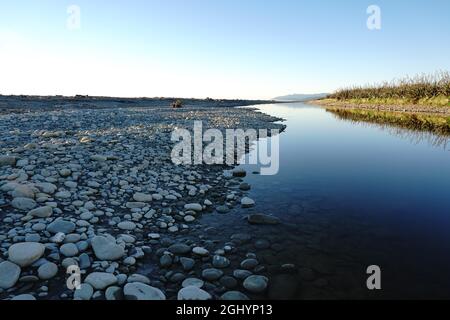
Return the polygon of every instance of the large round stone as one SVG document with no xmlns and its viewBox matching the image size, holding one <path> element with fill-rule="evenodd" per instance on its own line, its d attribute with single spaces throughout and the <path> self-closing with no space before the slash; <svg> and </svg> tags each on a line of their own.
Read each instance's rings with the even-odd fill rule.
<svg viewBox="0 0 450 320">
<path fill-rule="evenodd" d="M 8 289 L 14 286 L 18 280 L 21 272 L 21 268 L 17 265 L 9 261 L 5 261 L 1 263 L 0 264 L 0 288 L 3 289 Z"/>
<path fill-rule="evenodd" d="M 57 219 L 48 225 L 47 230 L 48 231 L 52 233 L 56 234 L 60 232 L 66 234 L 72 233 L 75 230 L 76 226 L 73 222 L 64 220 L 62 219 Z"/>
<path fill-rule="evenodd" d="M 249 208 L 254 206 L 255 205 L 255 201 L 253 199 L 246 197 L 245 197 L 241 199 L 241 206 L 244 208 Z"/>
<path fill-rule="evenodd" d="M 97 258 L 101 260 L 112 261 L 117 260 L 124 256 L 125 252 L 124 248 L 116 243 L 115 239 L 111 238 L 107 238 L 102 236 L 97 236 L 92 239 L 91 244 L 95 254 Z"/>
<path fill-rule="evenodd" d="M 29 216 L 41 218 L 46 218 L 51 216 L 53 212 L 53 211 L 52 207 L 48 206 L 43 206 L 45 207 L 40 207 L 29 211 L 27 215 Z"/>
<path fill-rule="evenodd" d="M 58 267 L 55 263 L 49 262 L 41 265 L 38 269 L 38 274 L 39 278 L 43 280 L 47 280 L 52 278 L 55 277 L 58 272 Z"/>
<path fill-rule="evenodd" d="M 182 283 L 182 287 L 184 287 L 195 286 L 199 288 L 203 287 L 204 283 L 204 281 L 200 279 L 194 278 L 186 278 Z"/>
<path fill-rule="evenodd" d="M 134 222 L 128 221 L 124 221 L 122 222 L 121 222 L 117 225 L 119 229 L 123 230 L 130 231 L 134 230 L 136 228 L 136 224 Z"/>
<path fill-rule="evenodd" d="M 22 197 L 17 197 L 12 200 L 11 205 L 15 208 L 22 211 L 28 211 L 35 208 L 37 204 L 36 203 L 33 199 Z"/>
<path fill-rule="evenodd" d="M 129 283 L 125 285 L 124 289 L 124 293 L 125 299 L 130 300 L 166 300 L 164 293 L 160 289 L 141 283 L 136 282 L 134 283 Z"/>
<path fill-rule="evenodd" d="M 60 248 L 60 253 L 65 256 L 68 257 L 73 257 L 77 255 L 79 251 L 77 246 L 73 243 L 65 243 L 67 244 L 63 244 Z"/>
<path fill-rule="evenodd" d="M 9 256 L 9 260 L 18 265 L 22 267 L 25 267 L 30 265 L 39 259 L 43 254 L 45 250 L 45 246 L 43 244 L 34 242 L 26 242 L 14 244 L 10 246 L 8 252 Z"/>
<path fill-rule="evenodd" d="M 27 185 L 18 185 L 11 194 L 13 198 L 23 197 L 24 198 L 34 199 L 35 197 L 35 189 Z"/>
<path fill-rule="evenodd" d="M 223 275 L 223 271 L 214 268 L 211 268 L 203 270 L 202 275 L 203 278 L 209 281 L 214 281 L 219 279 Z"/>
<path fill-rule="evenodd" d="M 134 200 L 138 202 L 151 202 L 152 200 L 152 196 L 148 194 L 140 193 L 135 193 L 133 197 Z"/>
<path fill-rule="evenodd" d="M 93 272 L 95 273 L 91 273 L 86 277 L 85 282 L 89 284 L 95 289 L 99 290 L 103 290 L 112 285 L 116 284 L 117 282 L 117 278 L 113 274 L 101 272 Z"/>
<path fill-rule="evenodd" d="M 198 212 L 203 210 L 203 208 L 201 204 L 197 203 L 189 203 L 191 204 L 186 204 L 184 207 L 185 210 L 199 211 Z"/>
<path fill-rule="evenodd" d="M 171 253 L 179 255 L 182 254 L 186 254 L 190 252 L 191 250 L 190 246 L 181 243 L 177 243 L 170 246 L 168 249 Z"/>
<path fill-rule="evenodd" d="M 225 257 L 219 255 L 215 255 L 213 258 L 213 266 L 216 268 L 225 268 L 229 266 L 230 264 L 230 260 Z"/>
<path fill-rule="evenodd" d="M 93 287 L 89 284 L 88 283 L 84 283 L 80 285 L 79 289 L 76 289 L 74 293 L 74 297 L 75 299 L 84 300 L 90 300 L 94 292 L 94 291 Z"/>
<path fill-rule="evenodd" d="M 201 289 L 197 286 L 189 286 L 179 290 L 177 298 L 179 299 L 177 300 L 208 300 L 212 299 L 212 296 L 207 292 Z"/>
<path fill-rule="evenodd" d="M 29 294 L 21 294 L 16 296 L 11 299 L 13 301 L 33 301 L 37 299 L 33 296 L 34 295 Z"/>
<path fill-rule="evenodd" d="M 17 158 L 16 157 L 7 155 L 8 156 L 0 156 L 0 167 L 3 166 L 14 166 L 16 164 L 17 160 Z"/>
<path fill-rule="evenodd" d="M 111 286 L 113 287 L 110 287 L 106 290 L 105 295 L 106 300 L 123 300 L 123 292 L 122 288 L 115 286 Z"/>
<path fill-rule="evenodd" d="M 268 278 L 264 276 L 254 275 L 252 275 L 245 279 L 244 283 L 243 284 L 244 288 L 253 293 L 261 293 L 265 291 L 267 287 L 268 282 Z"/>
<path fill-rule="evenodd" d="M 209 255 L 209 251 L 206 249 L 202 247 L 194 247 L 192 250 L 193 253 L 200 256 L 205 256 Z"/>
<path fill-rule="evenodd" d="M 238 291 L 227 291 L 229 292 L 225 292 L 220 298 L 220 300 L 229 300 L 234 301 L 249 300 L 249 298 L 244 294 Z"/>
<path fill-rule="evenodd" d="M 42 183 L 38 183 L 34 185 L 42 192 L 48 194 L 54 194 L 56 191 L 57 190 L 57 186 L 51 183 L 43 182 Z"/>
</svg>

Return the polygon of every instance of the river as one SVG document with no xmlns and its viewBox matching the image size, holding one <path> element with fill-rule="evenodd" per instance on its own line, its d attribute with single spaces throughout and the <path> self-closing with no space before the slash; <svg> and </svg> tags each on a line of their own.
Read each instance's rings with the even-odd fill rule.
<svg viewBox="0 0 450 320">
<path fill-rule="evenodd" d="M 385 126 L 341 120 L 323 108 L 300 103 L 255 106 L 262 112 L 286 119 L 287 130 L 280 135 L 280 171 L 271 177 L 251 173 L 258 170 L 257 166 L 241 165 L 250 173 L 244 180 L 253 186 L 248 195 L 256 201 L 256 206 L 248 212 L 261 212 L 279 217 L 284 223 L 275 227 L 249 226 L 230 217 L 220 223 L 231 232 L 245 232 L 260 240 L 257 250 L 269 266 L 269 273 L 277 274 L 277 267 L 284 263 L 293 264 L 302 271 L 293 276 L 299 281 L 296 289 L 280 286 L 279 290 L 292 291 L 288 298 L 303 299 L 335 299 L 450 298 L 450 147 L 446 145 L 447 138 Z M 381 268 L 381 290 L 367 290 L 367 268 L 373 264 Z M 264 139 L 258 143 L 267 143 Z"/>
</svg>

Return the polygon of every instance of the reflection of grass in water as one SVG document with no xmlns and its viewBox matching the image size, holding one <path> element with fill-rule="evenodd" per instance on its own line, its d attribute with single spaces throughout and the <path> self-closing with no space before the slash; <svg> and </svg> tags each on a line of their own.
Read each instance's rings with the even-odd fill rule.
<svg viewBox="0 0 450 320">
<path fill-rule="evenodd" d="M 327 108 L 327 111 L 332 113 L 340 119 L 358 122 L 368 122 L 376 124 L 390 133 L 417 143 L 422 141 L 426 141 L 434 146 L 441 146 L 445 149 L 450 139 L 450 117 L 423 115 L 403 113 L 354 109 Z M 397 126 L 392 128 L 392 125 Z"/>
</svg>

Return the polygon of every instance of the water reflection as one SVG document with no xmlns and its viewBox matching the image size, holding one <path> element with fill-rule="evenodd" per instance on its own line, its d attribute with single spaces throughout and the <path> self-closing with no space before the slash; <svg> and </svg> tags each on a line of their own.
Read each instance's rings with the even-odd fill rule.
<svg viewBox="0 0 450 320">
<path fill-rule="evenodd" d="M 378 128 L 385 131 L 389 134 L 394 135 L 403 139 L 407 139 L 410 143 L 418 144 L 424 142 L 435 147 L 440 147 L 446 150 L 450 141 L 450 135 L 439 134 L 421 130 L 415 130 L 394 126 L 387 124 L 376 123 L 372 123 L 365 121 L 353 119 L 346 117 L 344 117 L 338 114 L 332 113 L 338 120 L 350 122 L 365 127 L 373 127 Z"/>
<path fill-rule="evenodd" d="M 278 216 L 283 222 L 282 226 L 260 227 L 250 226 L 239 216 L 228 217 L 219 223 L 223 234 L 241 232 L 252 235 L 253 243 L 243 245 L 244 250 L 256 250 L 269 267 L 270 275 L 275 278 L 280 276 L 279 265 L 285 263 L 295 264 L 299 271 L 294 275 L 300 285 L 293 298 L 305 299 L 366 298 L 450 298 L 450 278 L 446 273 L 450 266 L 450 199 L 447 194 L 450 187 L 450 159 L 447 146 L 448 138 L 424 132 L 416 132 L 400 128 L 350 121 L 342 121 L 319 107 L 297 104 L 269 105 L 257 107 L 263 112 L 286 119 L 287 130 L 280 136 L 280 172 L 274 176 L 249 175 L 244 180 L 252 186 L 249 196 L 257 201 L 256 207 L 241 214 L 261 212 Z M 383 272 L 383 291 L 369 292 L 365 286 L 366 268 L 373 264 L 379 265 Z M 255 244 L 260 239 L 271 244 L 268 248 L 261 249 Z M 258 166 L 242 165 L 249 172 L 258 171 Z"/>
</svg>

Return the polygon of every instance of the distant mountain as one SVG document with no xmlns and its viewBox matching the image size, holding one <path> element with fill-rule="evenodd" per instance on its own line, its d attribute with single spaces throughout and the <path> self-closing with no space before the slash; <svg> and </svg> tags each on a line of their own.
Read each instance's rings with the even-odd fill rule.
<svg viewBox="0 0 450 320">
<path fill-rule="evenodd" d="M 277 97 L 273 99 L 275 100 L 278 101 L 306 101 L 318 99 L 323 98 L 329 95 L 328 93 L 321 93 L 317 94 L 295 94 Z"/>
</svg>

